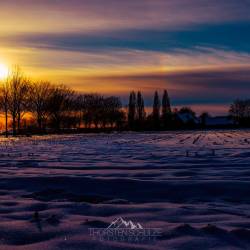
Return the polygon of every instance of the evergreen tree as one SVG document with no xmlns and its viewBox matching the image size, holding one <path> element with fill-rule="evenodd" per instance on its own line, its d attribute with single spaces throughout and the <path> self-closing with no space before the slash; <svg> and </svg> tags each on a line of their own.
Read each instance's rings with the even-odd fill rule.
<svg viewBox="0 0 250 250">
<path fill-rule="evenodd" d="M 133 129 L 135 124 L 136 112 L 136 95 L 134 91 L 133 90 L 130 94 L 129 100 L 128 111 L 128 123 L 129 127 Z"/>
<path fill-rule="evenodd" d="M 159 128 L 160 124 L 160 102 L 158 92 L 156 91 L 154 95 L 153 110 L 153 120 L 154 126 L 155 128 Z"/>
<path fill-rule="evenodd" d="M 137 120 L 139 124 L 137 125 L 141 126 L 145 118 L 146 113 L 145 112 L 144 104 L 144 100 L 142 95 L 140 91 L 137 94 L 137 107 L 136 105 L 137 111 Z"/>
<path fill-rule="evenodd" d="M 171 109 L 169 96 L 167 90 L 164 90 L 164 92 L 162 100 L 162 114 L 163 116 L 171 113 Z"/>
<path fill-rule="evenodd" d="M 171 121 L 171 108 L 169 96 L 167 90 L 164 90 L 164 92 L 162 100 L 162 119 L 164 127 L 166 127 L 166 126 L 170 125 Z"/>
</svg>

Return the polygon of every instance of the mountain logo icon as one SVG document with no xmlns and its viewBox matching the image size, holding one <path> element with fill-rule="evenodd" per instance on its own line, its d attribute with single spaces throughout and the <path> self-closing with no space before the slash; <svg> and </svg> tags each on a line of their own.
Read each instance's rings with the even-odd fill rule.
<svg viewBox="0 0 250 250">
<path fill-rule="evenodd" d="M 128 221 L 125 220 L 121 217 L 120 217 L 116 219 L 108 226 L 107 230 L 108 229 L 115 229 L 119 228 L 126 229 L 143 229 L 142 225 L 139 223 L 135 223 L 130 220 Z"/>
<path fill-rule="evenodd" d="M 136 243 L 141 242 L 145 243 L 146 242 L 155 242 L 157 238 L 161 236 L 161 229 L 159 228 L 144 228 L 140 223 L 134 222 L 131 220 L 126 220 L 121 217 L 119 217 L 112 221 L 108 227 L 102 228 L 91 228 L 89 229 L 90 235 L 93 239 L 96 239 L 102 241 L 106 241 L 127 242 Z"/>
</svg>

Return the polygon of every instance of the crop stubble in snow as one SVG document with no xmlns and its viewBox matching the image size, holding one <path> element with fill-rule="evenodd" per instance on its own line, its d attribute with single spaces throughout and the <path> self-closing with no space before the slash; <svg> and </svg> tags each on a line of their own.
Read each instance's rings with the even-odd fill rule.
<svg viewBox="0 0 250 250">
<path fill-rule="evenodd" d="M 189 131 L 185 132 L 101 134 L 50 136 L 28 138 L 0 139 L 0 249 L 98 249 L 229 249 L 250 249 L 250 170 L 249 166 L 250 152 L 250 134 L 248 130 L 228 131 Z M 105 227 L 117 217 L 139 222 L 146 227 L 162 227 L 163 234 L 154 244 L 135 244 L 112 242 L 100 242 L 92 240 L 87 232 L 89 227 Z"/>
</svg>

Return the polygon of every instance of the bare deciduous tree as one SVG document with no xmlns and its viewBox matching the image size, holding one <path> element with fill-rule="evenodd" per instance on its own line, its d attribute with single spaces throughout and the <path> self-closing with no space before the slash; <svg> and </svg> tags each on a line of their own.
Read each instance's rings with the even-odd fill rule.
<svg viewBox="0 0 250 250">
<path fill-rule="evenodd" d="M 237 123 L 241 125 L 246 126 L 250 125 L 250 99 L 244 100 L 237 99 L 239 100 L 235 100 L 234 103 L 232 103 L 230 107 L 229 114 L 234 120 Z"/>
<path fill-rule="evenodd" d="M 9 102 L 9 87 L 8 82 L 6 79 L 2 84 L 0 91 L 0 110 L 4 112 L 5 122 L 5 136 L 8 137 L 8 118 Z"/>
<path fill-rule="evenodd" d="M 51 94 L 48 100 L 48 111 L 50 118 L 51 121 L 55 129 L 58 131 L 61 129 L 61 125 L 63 121 L 64 117 L 72 111 L 73 103 L 75 92 L 67 87 L 63 85 L 59 85 L 61 86 L 53 86 Z"/>
<path fill-rule="evenodd" d="M 41 81 L 40 82 L 36 82 L 31 84 L 30 89 L 29 102 L 30 106 L 29 107 L 30 111 L 34 113 L 37 123 L 38 127 L 40 131 L 45 128 L 46 124 L 46 120 L 48 112 L 48 103 L 50 99 L 53 92 L 52 90 L 53 90 L 52 86 L 49 82 Z"/>
<path fill-rule="evenodd" d="M 16 135 L 18 128 L 18 133 L 20 130 L 20 125 L 21 119 L 23 115 L 27 109 L 28 94 L 29 88 L 29 82 L 24 76 L 22 72 L 18 66 L 15 66 L 11 71 L 8 77 L 7 81 L 9 92 L 8 108 L 12 119 L 12 123 L 13 135 Z"/>
</svg>

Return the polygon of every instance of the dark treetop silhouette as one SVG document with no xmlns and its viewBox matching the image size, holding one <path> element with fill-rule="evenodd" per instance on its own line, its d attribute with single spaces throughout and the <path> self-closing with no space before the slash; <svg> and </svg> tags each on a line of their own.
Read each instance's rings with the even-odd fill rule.
<svg viewBox="0 0 250 250">
<path fill-rule="evenodd" d="M 168 92 L 165 89 L 161 101 L 157 91 L 155 91 L 153 101 L 152 113 L 147 115 L 145 111 L 143 94 L 139 91 L 138 92 L 132 91 L 129 96 L 129 101 L 127 109 L 123 107 L 120 98 L 113 96 L 105 97 L 97 93 L 87 94 L 81 94 L 63 85 L 54 85 L 46 81 L 33 82 L 24 75 L 17 65 L 12 70 L 7 79 L 2 83 L 0 91 L 0 106 L 4 119 L 3 118 L 6 137 L 10 132 L 14 135 L 26 133 L 38 133 L 68 131 L 72 131 L 105 130 L 109 131 L 114 129 L 123 130 L 163 130 L 168 129 L 206 127 L 209 116 L 207 113 L 203 113 L 200 118 L 197 118 L 195 112 L 188 107 L 184 107 L 179 110 L 175 109 L 172 111 Z M 250 100 L 237 100 L 231 105 L 229 113 L 232 122 L 223 124 L 223 126 L 230 125 L 250 126 Z"/>
</svg>

